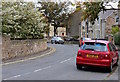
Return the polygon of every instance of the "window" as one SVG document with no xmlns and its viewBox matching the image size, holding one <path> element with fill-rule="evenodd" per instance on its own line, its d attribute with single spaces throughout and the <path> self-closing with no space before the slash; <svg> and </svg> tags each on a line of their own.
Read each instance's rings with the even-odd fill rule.
<svg viewBox="0 0 120 82">
<path fill-rule="evenodd" d="M 116 17 L 116 22 L 119 22 L 119 17 Z"/>
<path fill-rule="evenodd" d="M 84 26 L 81 28 L 84 29 Z"/>
<path fill-rule="evenodd" d="M 84 42 L 86 43 L 82 46 L 82 50 L 86 50 L 99 51 L 105 52 L 108 51 L 107 46 L 106 48 L 106 44 L 101 43 L 89 42 Z"/>
<path fill-rule="evenodd" d="M 114 44 L 111 43 L 111 45 L 113 49 L 113 51 L 116 51 L 116 46 L 115 48 Z"/>
</svg>

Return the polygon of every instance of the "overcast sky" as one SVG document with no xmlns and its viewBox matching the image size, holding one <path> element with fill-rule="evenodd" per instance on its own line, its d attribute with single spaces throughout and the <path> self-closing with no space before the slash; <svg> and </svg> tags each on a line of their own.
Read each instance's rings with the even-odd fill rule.
<svg viewBox="0 0 120 82">
<path fill-rule="evenodd" d="M 95 2 L 97 0 L 23 0 L 26 2 L 32 2 L 30 1 L 38 3 L 36 2 L 38 1 L 47 1 L 58 2 L 71 1 L 73 3 L 75 3 L 77 1 L 84 2 L 89 1 L 91 1 Z M 105 8 L 111 8 L 111 6 L 110 7 L 109 5 L 113 5 L 112 6 L 114 8 L 118 8 L 118 1 L 120 0 L 113 0 L 113 2 L 110 2 L 106 5 L 108 5 L 107 7 Z"/>
</svg>

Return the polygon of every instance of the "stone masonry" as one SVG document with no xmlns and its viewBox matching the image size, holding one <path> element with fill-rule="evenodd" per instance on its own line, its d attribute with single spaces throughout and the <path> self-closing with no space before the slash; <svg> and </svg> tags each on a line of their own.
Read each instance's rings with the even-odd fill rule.
<svg viewBox="0 0 120 82">
<path fill-rule="evenodd" d="M 26 40 L 9 40 L 11 39 L 7 36 L 3 36 L 5 37 L 2 37 L 2 60 L 13 58 L 19 56 L 25 56 L 31 54 L 37 53 L 46 49 L 47 49 L 47 41 L 45 40 L 36 39 Z"/>
</svg>

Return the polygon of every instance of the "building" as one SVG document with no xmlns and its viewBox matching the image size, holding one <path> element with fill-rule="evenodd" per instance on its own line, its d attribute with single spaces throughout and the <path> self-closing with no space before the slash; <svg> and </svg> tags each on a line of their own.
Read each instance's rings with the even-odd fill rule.
<svg viewBox="0 0 120 82">
<path fill-rule="evenodd" d="M 70 16 L 68 24 L 66 31 L 67 32 L 67 36 L 71 36 L 69 37 L 76 36 L 80 36 L 80 32 L 81 22 L 81 11 L 79 10 L 80 11 L 76 11 L 70 15 Z"/>
<path fill-rule="evenodd" d="M 59 27 L 57 30 L 57 34 L 58 36 L 62 36 L 62 37 L 66 36 L 66 28 L 64 27 Z"/>
<path fill-rule="evenodd" d="M 103 12 L 102 10 L 99 14 L 99 20 L 97 21 L 96 19 L 96 21 L 98 25 L 95 29 L 94 27 L 94 31 L 98 26 L 100 33 L 100 37 L 97 38 L 103 38 L 103 39 L 107 37 L 111 34 L 112 26 L 116 23 L 116 19 L 115 18 L 117 14 L 115 10 L 108 10 Z M 95 31 L 94 34 L 95 36 Z"/>
<path fill-rule="evenodd" d="M 90 38 L 94 37 L 93 36 L 93 31 L 91 23 L 89 22 L 87 22 L 87 20 L 81 22 L 80 33 L 81 31 L 80 36 L 83 37 L 87 37 L 88 36 Z M 87 23 L 88 23 L 88 27 L 87 28 Z"/>
<path fill-rule="evenodd" d="M 118 16 L 118 12 L 114 10 L 110 10 L 106 11 L 103 12 L 102 10 L 99 14 L 99 19 L 98 20 L 96 19 L 94 24 L 93 25 L 90 23 L 88 23 L 88 37 L 91 38 L 103 38 L 104 39 L 111 35 L 111 31 L 113 26 L 116 25 L 118 25 L 118 20 L 117 22 Z M 86 22 L 88 21 L 84 20 L 86 21 L 82 21 L 81 26 L 81 36 L 83 37 L 87 37 L 87 27 Z"/>
<path fill-rule="evenodd" d="M 64 27 L 58 27 L 57 30 L 57 36 L 62 36 L 62 37 L 66 36 L 66 28 Z M 50 25 L 50 27 L 49 36 L 52 37 L 54 36 L 54 26 Z M 44 36 L 47 36 L 47 34 L 44 34 Z"/>
</svg>

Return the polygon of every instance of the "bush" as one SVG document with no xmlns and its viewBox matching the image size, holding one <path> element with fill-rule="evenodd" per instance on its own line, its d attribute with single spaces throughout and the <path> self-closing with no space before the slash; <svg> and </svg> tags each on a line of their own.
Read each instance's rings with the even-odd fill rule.
<svg viewBox="0 0 120 82">
<path fill-rule="evenodd" d="M 78 36 L 71 36 L 75 39 L 78 39 L 80 37 Z"/>
<path fill-rule="evenodd" d="M 35 4 L 31 2 L 28 3 L 24 2 L 12 2 L 14 3 L 8 2 L 3 2 L 2 5 L 2 34 L 9 35 L 11 38 L 15 39 L 16 38 L 20 39 L 20 38 L 24 39 L 28 38 L 26 39 L 31 38 L 43 38 L 43 33 L 42 35 L 43 31 L 42 33 L 43 28 L 46 26 L 46 21 L 47 21 L 43 15 L 41 14 L 37 8 L 35 8 Z"/>
<path fill-rule="evenodd" d="M 120 32 L 119 32 L 115 34 L 114 37 L 114 41 L 116 45 L 120 45 Z"/>
</svg>

